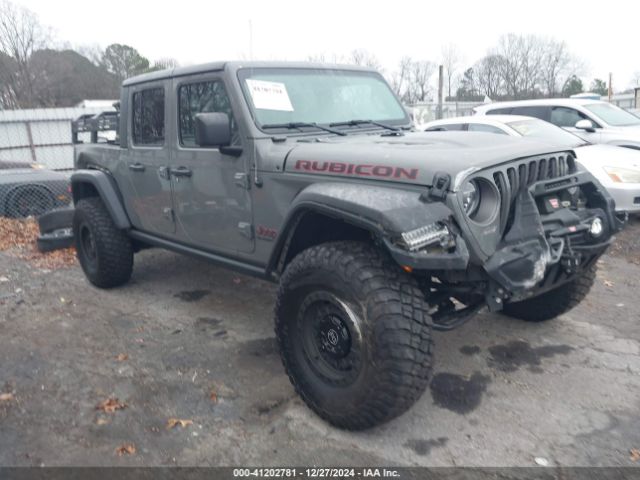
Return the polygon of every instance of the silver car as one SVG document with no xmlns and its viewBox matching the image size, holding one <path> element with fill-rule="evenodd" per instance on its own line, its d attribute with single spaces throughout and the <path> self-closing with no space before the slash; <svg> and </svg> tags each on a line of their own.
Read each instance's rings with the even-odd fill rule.
<svg viewBox="0 0 640 480">
<path fill-rule="evenodd" d="M 473 108 L 476 115 L 522 115 L 541 119 L 571 132 L 593 144 L 606 144 L 627 147 L 640 150 L 640 118 L 625 110 L 607 102 L 585 99 L 541 99 L 521 101 L 494 103 Z"/>
<path fill-rule="evenodd" d="M 418 128 L 425 131 L 477 131 L 521 137 L 530 137 L 544 140 L 563 148 L 571 148 L 575 151 L 578 162 L 593 174 L 609 192 L 616 202 L 616 210 L 634 213 L 640 212 L 640 151 L 608 145 L 594 145 L 549 123 L 535 118 L 513 115 L 493 115 L 483 116 L 460 117 L 430 122 Z"/>
</svg>

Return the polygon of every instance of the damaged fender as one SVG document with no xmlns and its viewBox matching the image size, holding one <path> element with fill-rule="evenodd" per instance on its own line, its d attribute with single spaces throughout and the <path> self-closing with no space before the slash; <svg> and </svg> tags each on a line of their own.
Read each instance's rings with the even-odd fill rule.
<svg viewBox="0 0 640 480">
<path fill-rule="evenodd" d="M 301 191 L 292 203 L 290 211 L 284 223 L 284 235 L 279 236 L 279 242 L 270 261 L 270 269 L 275 269 L 279 259 L 286 255 L 287 243 L 294 233 L 298 221 L 305 212 L 309 210 L 339 219 L 370 231 L 385 244 L 391 255 L 401 265 L 419 269 L 466 268 L 469 258 L 469 254 L 463 239 L 452 229 L 451 234 L 455 243 L 453 254 L 447 252 L 431 253 L 422 250 L 411 253 L 395 243 L 403 232 L 409 232 L 438 222 L 452 228 L 452 212 L 445 204 L 438 202 L 425 202 L 421 192 L 361 184 L 329 183 L 314 183 Z"/>
</svg>

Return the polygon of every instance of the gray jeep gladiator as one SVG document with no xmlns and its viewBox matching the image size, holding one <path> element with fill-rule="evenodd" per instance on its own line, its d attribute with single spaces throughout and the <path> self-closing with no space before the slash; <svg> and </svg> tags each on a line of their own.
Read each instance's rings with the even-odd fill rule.
<svg viewBox="0 0 640 480">
<path fill-rule="evenodd" d="M 279 283 L 275 312 L 275 330 L 285 370 L 299 395 L 321 418 L 344 429 L 364 429 L 384 422 L 406 411 L 427 388 L 432 362 L 432 330 L 449 330 L 462 324 L 484 307 L 517 319 L 537 322 L 554 318 L 580 303 L 594 282 L 597 261 L 624 222 L 614 216 L 614 201 L 592 176 L 576 164 L 573 153 L 550 145 L 492 134 L 412 131 L 408 114 L 381 75 L 365 68 L 296 63 L 228 62 L 181 68 L 142 75 L 123 82 L 117 139 L 109 144 L 84 143 L 76 147 L 76 171 L 71 178 L 75 210 L 73 228 L 79 261 L 90 282 L 101 289 L 124 285 L 132 275 L 134 253 L 146 247 L 160 247 L 205 259 L 230 268 Z"/>
</svg>

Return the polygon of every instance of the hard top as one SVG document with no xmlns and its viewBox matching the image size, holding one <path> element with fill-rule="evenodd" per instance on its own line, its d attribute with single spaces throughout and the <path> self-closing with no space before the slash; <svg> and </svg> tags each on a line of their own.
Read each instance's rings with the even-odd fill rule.
<svg viewBox="0 0 640 480">
<path fill-rule="evenodd" d="M 320 69 L 347 70 L 378 72 L 375 69 L 368 67 L 349 65 L 307 62 L 265 61 L 220 61 L 163 70 L 147 73 L 132 77 L 123 81 L 123 86 L 127 86 L 159 80 L 170 78 L 209 72 L 227 70 L 236 71 L 242 68 L 297 68 Z"/>
</svg>

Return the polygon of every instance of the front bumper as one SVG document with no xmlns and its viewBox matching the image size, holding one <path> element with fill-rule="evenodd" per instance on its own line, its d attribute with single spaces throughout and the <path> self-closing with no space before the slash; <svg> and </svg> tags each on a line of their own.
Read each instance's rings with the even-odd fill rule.
<svg viewBox="0 0 640 480">
<path fill-rule="evenodd" d="M 616 206 L 615 208 L 617 212 L 640 213 L 640 184 L 622 183 L 612 183 L 606 186 L 607 191 L 615 201 Z"/>
</svg>

